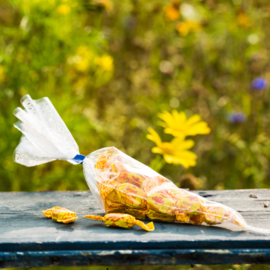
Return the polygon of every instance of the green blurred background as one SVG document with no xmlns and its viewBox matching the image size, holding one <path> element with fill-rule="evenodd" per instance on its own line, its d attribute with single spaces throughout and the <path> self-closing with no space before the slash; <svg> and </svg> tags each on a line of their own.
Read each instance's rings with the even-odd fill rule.
<svg viewBox="0 0 270 270">
<path fill-rule="evenodd" d="M 31 168 L 27 168 L 13 162 L 13 151 L 19 142 L 21 134 L 12 126 L 16 119 L 11 112 L 20 105 L 20 98 L 27 93 L 34 99 L 49 97 L 73 135 L 84 155 L 102 147 L 115 146 L 136 159 L 150 166 L 182 187 L 190 186 L 194 189 L 218 189 L 263 188 L 270 187 L 269 176 L 270 141 L 269 90 L 267 83 L 270 79 L 269 51 L 270 19 L 270 4 L 268 0 L 222 0 L 156 1 L 130 0 L 121 1 L 111 0 L 0 0 L 0 163 L 1 191 L 88 190 L 81 166 L 73 166 L 61 160 Z M 198 113 L 211 129 L 211 134 L 204 136 L 196 136 L 193 150 L 198 156 L 197 166 L 186 169 L 182 167 L 164 163 L 163 158 L 152 153 L 153 143 L 146 139 L 147 129 L 152 126 L 161 134 L 157 114 L 165 110 L 170 111 L 174 109 L 185 112 L 188 117 Z M 161 139 L 168 141 L 171 137 L 163 134 Z M 225 269 L 240 269 L 234 266 Z M 241 269 L 251 269 L 249 265 Z"/>
</svg>

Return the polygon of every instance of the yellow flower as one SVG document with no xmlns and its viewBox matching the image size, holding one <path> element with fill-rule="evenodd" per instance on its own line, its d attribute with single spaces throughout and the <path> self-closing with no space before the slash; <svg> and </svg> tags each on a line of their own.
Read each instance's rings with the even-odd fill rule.
<svg viewBox="0 0 270 270">
<path fill-rule="evenodd" d="M 96 58 L 95 62 L 98 66 L 102 67 L 105 71 L 112 71 L 113 69 L 113 58 L 109 55 L 104 55 L 100 57 L 98 57 Z"/>
<path fill-rule="evenodd" d="M 57 9 L 57 13 L 61 15 L 68 15 L 71 11 L 71 10 L 70 6 L 69 6 L 65 4 L 61 4 Z"/>
<path fill-rule="evenodd" d="M 167 163 L 174 164 L 180 164 L 186 168 L 188 168 L 191 166 L 195 166 L 197 157 L 194 153 L 188 150 L 189 149 L 195 144 L 192 140 L 183 140 L 183 138 L 176 138 L 174 139 L 170 142 L 162 142 L 161 139 L 155 130 L 151 128 L 148 129 L 148 130 L 150 134 L 147 135 L 147 138 L 152 141 L 156 143 L 157 146 L 152 148 L 152 152 L 157 153 L 163 155 L 164 158 Z"/>
<path fill-rule="evenodd" d="M 201 119 L 202 118 L 198 115 L 194 115 L 191 117 L 187 119 L 187 118 L 184 112 L 180 112 L 180 113 L 175 110 L 173 110 L 171 115 L 169 112 L 165 111 L 162 114 L 161 112 L 158 116 L 165 122 L 160 122 L 159 124 L 166 129 L 163 131 L 168 134 L 172 134 L 173 136 L 183 138 L 187 136 L 193 136 L 199 134 L 207 134 L 211 131 L 206 122 L 200 121 Z"/>
<path fill-rule="evenodd" d="M 237 18 L 237 22 L 239 26 L 246 27 L 250 27 L 251 25 L 250 17 L 246 14 L 242 12 L 238 14 Z"/>
<path fill-rule="evenodd" d="M 180 15 L 179 4 L 180 6 L 180 1 L 178 0 L 174 0 L 169 4 L 167 4 L 164 8 L 164 12 L 167 19 L 171 21 L 175 21 L 179 19 Z"/>
<path fill-rule="evenodd" d="M 180 15 L 179 9 L 178 11 L 173 5 L 169 4 L 164 7 L 164 9 L 165 15 L 167 19 L 171 21 L 175 21 L 179 19 Z"/>
<path fill-rule="evenodd" d="M 180 22 L 176 25 L 176 29 L 179 33 L 180 34 L 184 36 L 186 36 L 189 32 L 193 31 L 195 32 L 199 30 L 200 28 L 200 24 L 198 22 L 192 21 L 191 20 L 189 21 Z"/>
<path fill-rule="evenodd" d="M 77 70 L 81 72 L 86 72 L 89 68 L 94 58 L 94 52 L 86 46 L 82 45 L 83 46 L 79 46 L 76 51 L 76 55 L 68 57 L 68 63 L 74 65 Z"/>
</svg>

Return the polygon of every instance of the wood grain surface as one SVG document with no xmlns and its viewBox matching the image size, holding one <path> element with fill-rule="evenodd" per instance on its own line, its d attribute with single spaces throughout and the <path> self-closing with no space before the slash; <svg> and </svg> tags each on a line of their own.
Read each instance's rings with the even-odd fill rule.
<svg viewBox="0 0 270 270">
<path fill-rule="evenodd" d="M 254 263 L 270 263 L 270 235 L 246 232 L 239 227 L 232 225 L 204 226 L 155 222 L 155 232 L 146 232 L 136 226 L 129 230 L 118 228 L 107 228 L 103 223 L 83 218 L 87 214 L 103 214 L 94 200 L 90 192 L 35 192 L 31 193 L 23 192 L 2 192 L 0 196 L 0 267 L 14 267 L 60 265 L 97 265 L 130 264 L 181 264 Z M 270 208 L 263 207 L 263 202 L 270 200 L 270 190 L 262 189 L 259 190 L 197 191 L 198 194 L 211 200 L 219 202 L 231 207 L 240 212 L 250 225 L 262 228 L 270 229 Z M 60 206 L 65 207 L 76 212 L 79 219 L 75 223 L 67 224 L 56 223 L 45 217 L 41 211 L 54 206 Z M 249 198 L 250 193 L 256 194 L 259 198 Z"/>
</svg>

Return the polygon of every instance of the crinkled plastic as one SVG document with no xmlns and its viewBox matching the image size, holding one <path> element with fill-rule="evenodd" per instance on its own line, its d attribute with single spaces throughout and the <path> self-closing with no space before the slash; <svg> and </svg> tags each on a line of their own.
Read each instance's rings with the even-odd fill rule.
<svg viewBox="0 0 270 270">
<path fill-rule="evenodd" d="M 93 152 L 84 158 L 83 163 L 83 169 L 86 180 L 96 201 L 105 213 L 125 213 L 140 219 L 148 218 L 154 220 L 183 223 L 213 225 L 225 223 L 231 223 L 240 226 L 246 230 L 262 233 L 270 233 L 270 230 L 255 228 L 247 224 L 241 215 L 233 209 L 222 204 L 210 201 L 192 192 L 180 189 L 167 179 L 150 168 L 127 155 L 114 147 L 108 147 Z M 22 100 L 22 104 L 26 109 L 17 108 L 14 113 L 19 120 L 15 125 L 23 134 L 21 141 L 15 151 L 14 161 L 26 166 L 34 166 L 58 159 L 62 160 L 66 160 L 73 164 L 79 164 L 75 157 L 79 154 L 79 149 L 77 144 L 63 121 L 48 98 L 44 98 L 37 100 L 32 100 L 30 96 L 26 95 Z"/>
</svg>

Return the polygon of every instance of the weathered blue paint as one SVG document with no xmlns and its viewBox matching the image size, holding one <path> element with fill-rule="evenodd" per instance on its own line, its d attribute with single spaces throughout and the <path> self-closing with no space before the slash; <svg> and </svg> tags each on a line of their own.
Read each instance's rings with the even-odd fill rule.
<svg viewBox="0 0 270 270">
<path fill-rule="evenodd" d="M 15 267 L 30 267 L 53 266 L 76 266 L 99 265 L 174 265 L 197 264 L 241 264 L 245 263 L 250 264 L 270 264 L 270 249 L 214 249 L 210 250 L 196 249 L 179 250 L 171 249 L 166 249 L 164 250 L 109 250 L 61 251 L 51 251 L 19 252 L 0 252 L 0 268 Z"/>
<path fill-rule="evenodd" d="M 268 238 L 264 240 L 260 239 L 256 240 L 252 240 L 244 239 L 235 241 L 231 240 L 216 241 L 212 239 L 201 241 L 197 241 L 193 239 L 180 241 L 179 239 L 172 241 L 156 241 L 142 242 L 144 241 L 126 241 L 125 239 L 121 239 L 121 232 L 120 232 L 118 241 L 110 241 L 110 239 L 106 242 L 97 242 L 93 240 L 73 242 L 64 241 L 58 242 L 45 242 L 47 241 L 36 243 L 32 242 L 24 243 L 21 242 L 17 243 L 0 243 L 0 252 L 4 252 L 6 251 L 10 252 L 21 251 L 34 251 L 38 250 L 43 251 L 48 251 L 75 250 L 82 251 L 91 249 L 96 250 L 120 250 L 118 249 L 124 250 L 128 249 L 137 250 L 147 250 L 152 249 L 156 250 L 173 249 L 210 249 L 217 247 L 220 249 L 228 249 L 232 248 L 239 249 L 245 248 L 256 249 L 270 249 L 270 241 Z"/>
<path fill-rule="evenodd" d="M 270 235 L 265 235 L 246 232 L 237 227 L 231 227 L 226 225 L 218 226 L 199 226 L 184 224 L 154 222 L 156 230 L 152 232 L 146 232 L 136 226 L 131 230 L 116 228 L 107 228 L 103 223 L 83 218 L 84 214 L 102 214 L 98 208 L 90 192 L 35 192 L 31 193 L 21 192 L 19 193 L 0 193 L 0 268 L 15 267 L 21 267 L 85 265 L 110 265 L 129 264 L 133 265 L 144 264 L 211 264 L 270 263 Z M 200 195 L 232 207 L 242 213 L 244 217 L 250 225 L 269 229 L 270 208 L 263 208 L 263 201 L 269 200 L 270 190 L 237 190 L 235 191 L 199 191 Z M 76 212 L 79 218 L 74 224 L 60 224 L 44 217 L 41 211 L 57 205 L 68 208 Z M 249 198 L 249 193 L 255 193 L 259 199 Z"/>
</svg>

